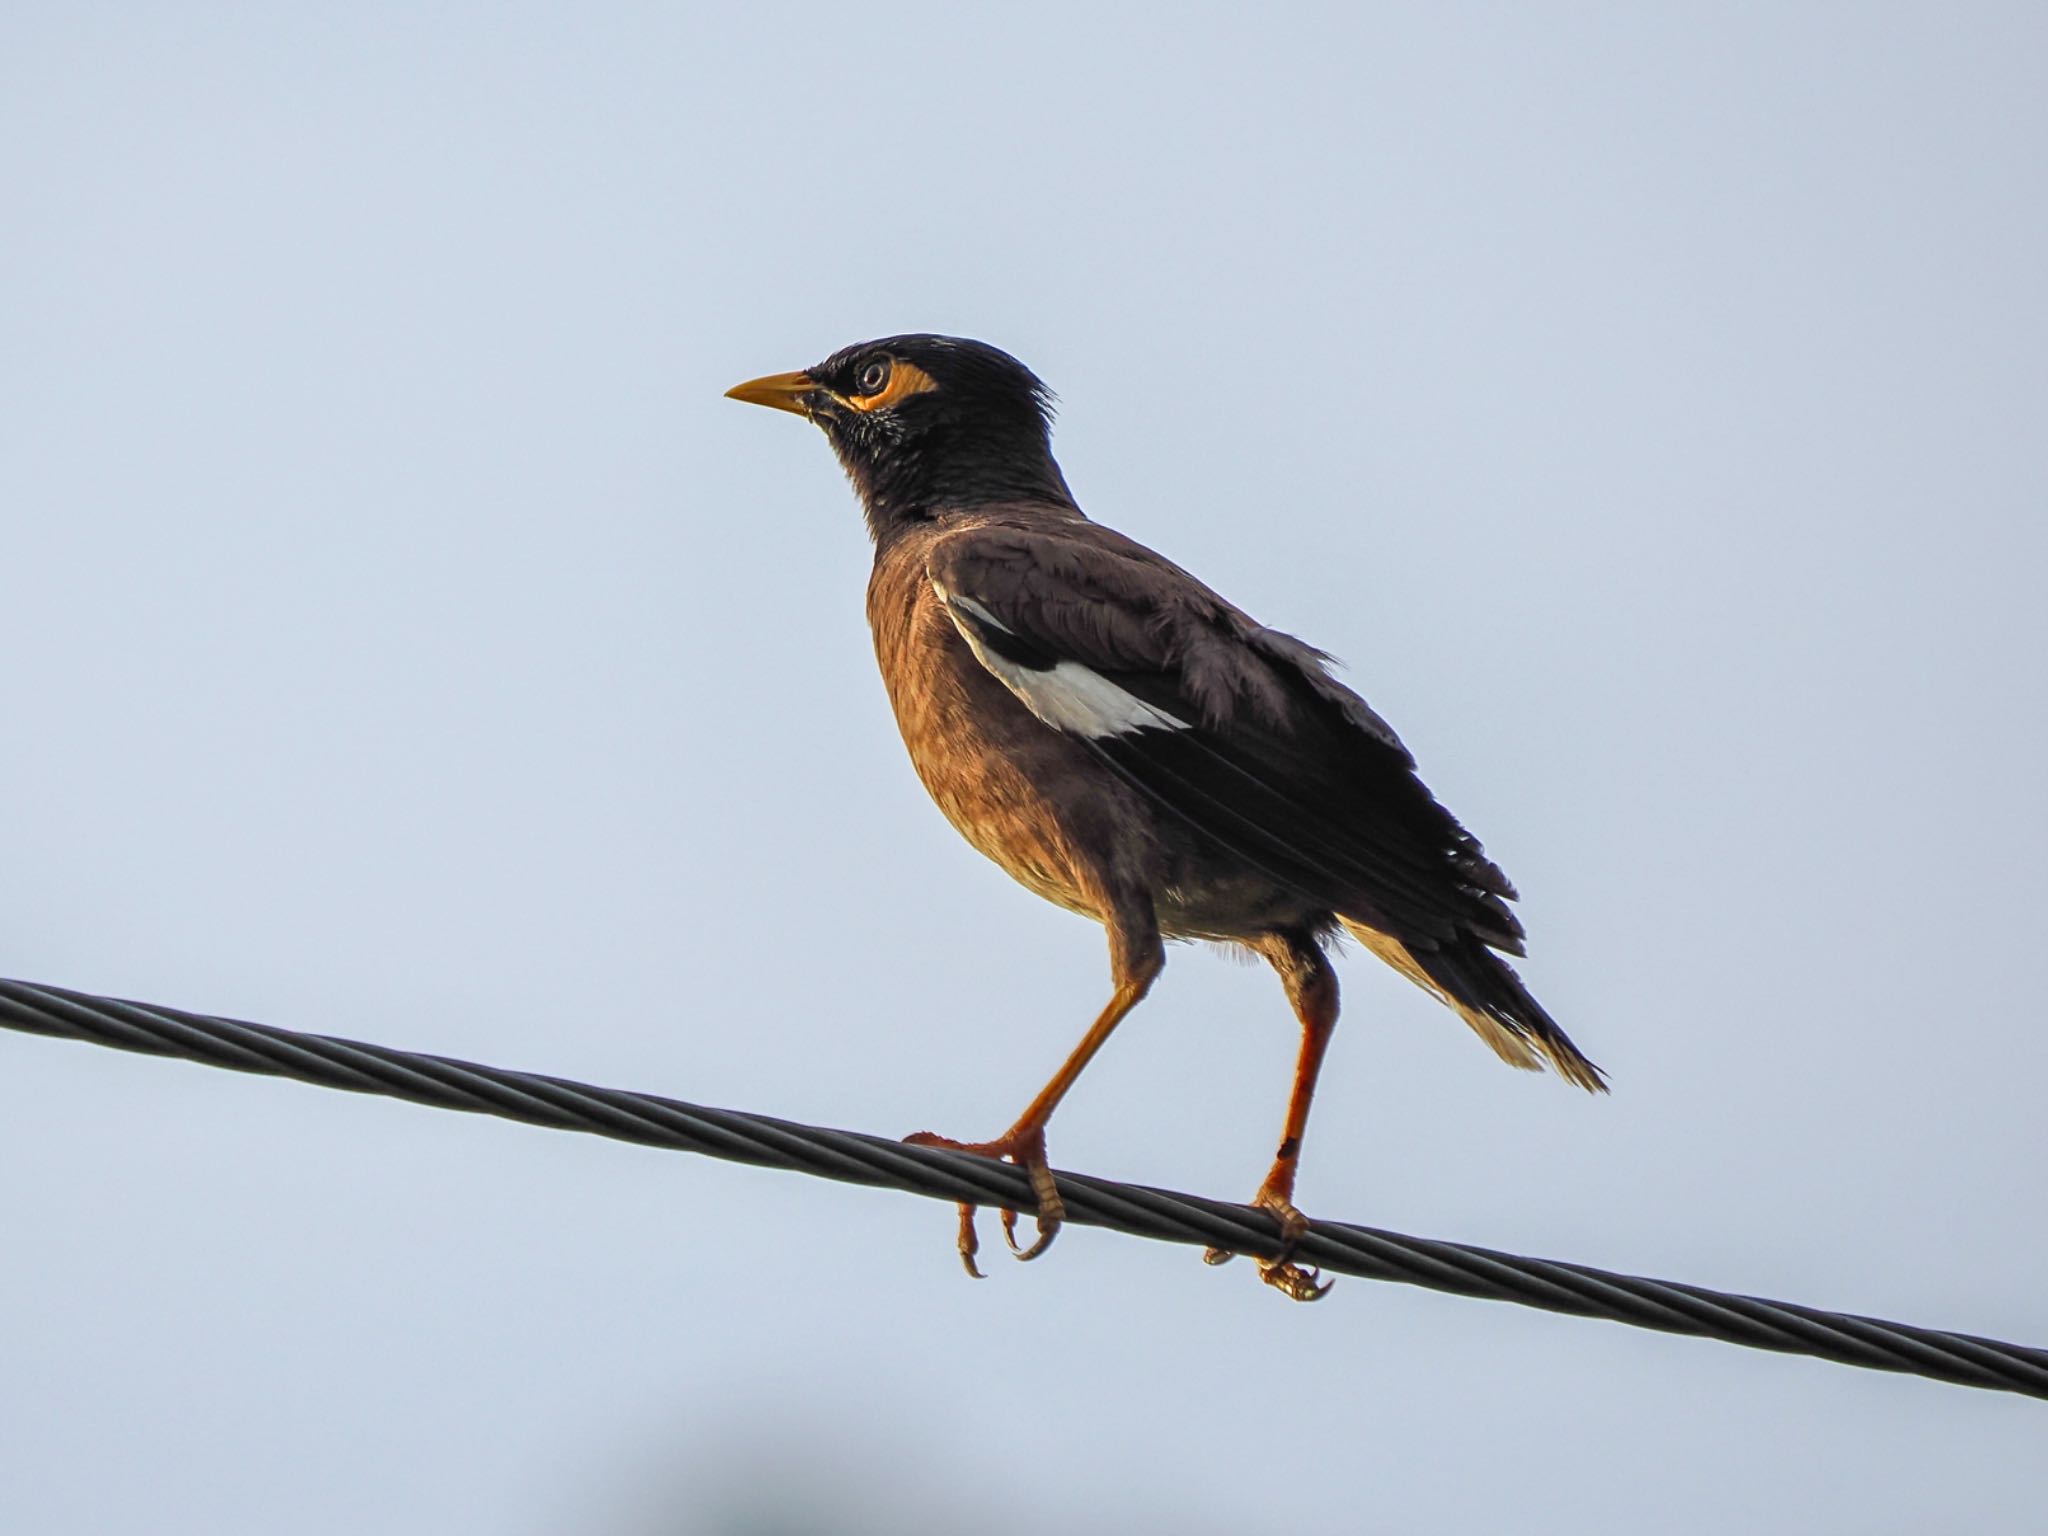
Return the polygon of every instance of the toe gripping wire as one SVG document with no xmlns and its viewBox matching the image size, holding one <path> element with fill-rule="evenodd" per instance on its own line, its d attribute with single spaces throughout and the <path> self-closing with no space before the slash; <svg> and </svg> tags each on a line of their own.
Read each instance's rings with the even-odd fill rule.
<svg viewBox="0 0 2048 1536">
<path fill-rule="evenodd" d="M 1034 1211 L 1037 1205 L 1026 1171 L 981 1156 L 291 1030 L 18 981 L 0 980 L 0 1024 L 16 1030 L 475 1113 L 962 1203 Z M 2048 1350 L 1335 1222 L 1315 1221 L 1290 1256 L 1332 1274 L 1387 1281 L 1874 1369 L 2048 1399 Z M 1275 1260 L 1286 1256 L 1278 1221 L 1262 1209 L 1061 1171 L 1055 1177 L 1069 1223 Z"/>
</svg>

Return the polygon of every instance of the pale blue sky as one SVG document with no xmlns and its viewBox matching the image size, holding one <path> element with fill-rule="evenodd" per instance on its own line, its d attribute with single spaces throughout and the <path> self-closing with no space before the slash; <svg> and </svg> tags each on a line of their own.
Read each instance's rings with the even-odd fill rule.
<svg viewBox="0 0 2048 1536">
<path fill-rule="evenodd" d="M 1 973 L 882 1132 L 997 1130 L 1069 1047 L 1106 993 L 1100 932 L 1009 885 L 928 807 L 897 742 L 867 648 L 862 524 L 818 434 L 720 393 L 867 335 L 934 328 L 1012 349 L 1062 394 L 1056 449 L 1085 508 L 1193 568 L 1260 617 L 1333 651 L 1524 891 L 1534 986 L 1616 1085 L 1608 1102 L 1505 1069 L 1429 999 L 1357 956 L 1299 1193 L 1310 1213 L 2045 1343 L 2039 872 L 2046 866 L 2048 111 L 2039 7 L 940 7 L 362 7 L 12 7 L 0 21 L 0 666 Z M 961 1278 L 943 1206 L 26 1037 L 0 1036 L 0 1488 L 21 1532 L 1018 1530 L 2033 1531 L 2045 1486 L 2041 1404 L 1356 1281 L 1309 1311 L 1184 1251 L 1076 1229 L 1042 1263 Z M 1271 977 L 1187 948 L 1054 1121 L 1055 1162 L 1230 1197 L 1256 1186 L 1284 1098 L 1295 1032 Z"/>
</svg>

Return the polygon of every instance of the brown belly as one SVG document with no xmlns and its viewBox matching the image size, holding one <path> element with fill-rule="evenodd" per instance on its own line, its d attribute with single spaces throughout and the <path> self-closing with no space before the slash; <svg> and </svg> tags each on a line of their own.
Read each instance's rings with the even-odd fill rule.
<svg viewBox="0 0 2048 1536">
<path fill-rule="evenodd" d="M 919 778 L 943 814 L 970 844 L 1033 892 L 1057 905 L 1098 919 L 1103 915 L 1101 851 L 1086 847 L 1074 813 L 1091 798 L 1092 762 L 1084 750 L 1041 723 L 980 666 L 934 599 L 915 603 L 900 624 L 875 627 L 878 657 L 897 723 Z"/>
</svg>

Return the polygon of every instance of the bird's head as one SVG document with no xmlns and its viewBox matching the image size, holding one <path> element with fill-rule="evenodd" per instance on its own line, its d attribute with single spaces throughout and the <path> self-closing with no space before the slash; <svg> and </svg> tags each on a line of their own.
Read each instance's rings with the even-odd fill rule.
<svg viewBox="0 0 2048 1536">
<path fill-rule="evenodd" d="M 918 333 L 853 344 L 807 370 L 753 379 L 726 392 L 732 398 L 804 415 L 824 431 L 864 504 L 871 529 L 879 539 L 897 526 L 957 508 L 1011 500 L 1048 501 L 1070 508 L 1073 501 L 1049 448 L 1051 393 L 1030 370 L 1002 350 L 977 341 Z"/>
</svg>

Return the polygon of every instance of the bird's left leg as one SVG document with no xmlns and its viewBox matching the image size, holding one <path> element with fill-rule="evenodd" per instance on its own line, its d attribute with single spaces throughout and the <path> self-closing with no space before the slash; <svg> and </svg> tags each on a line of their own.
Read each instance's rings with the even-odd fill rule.
<svg viewBox="0 0 2048 1536">
<path fill-rule="evenodd" d="M 1279 974 L 1303 1031 L 1294 1082 L 1276 1158 L 1251 1203 L 1272 1211 L 1279 1223 L 1284 1248 L 1279 1258 L 1258 1260 L 1261 1278 L 1297 1301 L 1315 1301 L 1329 1290 L 1318 1273 L 1291 1263 L 1292 1248 L 1309 1232 L 1309 1221 L 1292 1203 L 1303 1139 L 1320 1069 L 1339 1013 L 1339 989 L 1335 974 L 1315 937 L 1306 931 L 1269 935 L 1254 946 Z M 1206 1262 L 1218 1265 L 1233 1256 L 1225 1250 L 1210 1249 L 1204 1255 Z"/>
<path fill-rule="evenodd" d="M 1047 1159 L 1045 1128 L 1058 1105 L 1123 1018 L 1141 1001 L 1164 966 L 1164 949 L 1149 896 L 1135 895 L 1115 904 L 1108 922 L 1114 990 L 1112 997 L 1074 1051 L 1006 1133 L 988 1142 L 962 1142 L 924 1131 L 905 1138 L 911 1144 L 941 1147 L 1011 1161 L 1028 1173 L 1036 1203 L 1037 1238 L 1026 1248 L 1015 1240 L 1016 1212 L 1005 1207 L 1001 1212 L 1005 1239 L 1019 1260 L 1035 1259 L 1051 1244 L 1064 1219 L 1064 1208 Z M 982 1278 L 974 1259 L 978 1251 L 973 1204 L 960 1204 L 959 1254 L 970 1276 Z"/>
</svg>

